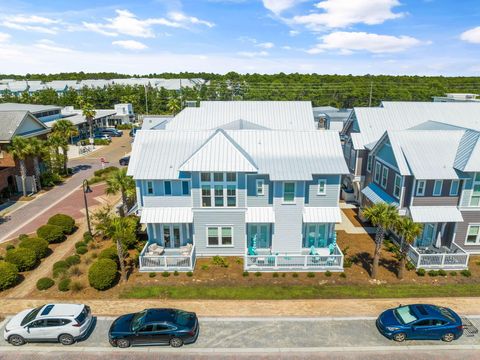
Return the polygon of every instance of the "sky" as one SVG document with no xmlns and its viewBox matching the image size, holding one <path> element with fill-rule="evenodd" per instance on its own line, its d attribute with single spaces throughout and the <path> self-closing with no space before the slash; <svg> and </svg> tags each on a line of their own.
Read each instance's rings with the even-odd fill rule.
<svg viewBox="0 0 480 360">
<path fill-rule="evenodd" d="M 472 76 L 480 76 L 480 0 L 186 0 L 0 0 L 0 73 L 53 73 L 75 71 L 93 72 L 108 71 L 131 74 L 142 74 L 185 71 L 225 73 L 231 71 L 243 73 L 273 73 L 366 74 Z"/>
</svg>

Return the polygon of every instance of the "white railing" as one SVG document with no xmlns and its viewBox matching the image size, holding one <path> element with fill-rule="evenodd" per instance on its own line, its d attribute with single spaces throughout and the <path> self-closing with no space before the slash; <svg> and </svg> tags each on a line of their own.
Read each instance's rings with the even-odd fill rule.
<svg viewBox="0 0 480 360">
<path fill-rule="evenodd" d="M 336 246 L 333 254 L 329 255 L 304 255 L 296 253 L 268 254 L 270 253 L 254 255 L 245 254 L 244 265 L 244 269 L 247 271 L 327 271 L 343 271 L 343 264 L 344 256 L 340 249 Z"/>
<path fill-rule="evenodd" d="M 191 271 L 194 269 L 196 260 L 196 252 L 195 246 L 194 244 L 189 255 L 183 255 L 179 254 L 179 249 L 166 249 L 163 255 L 146 255 L 147 247 L 151 244 L 147 243 L 140 254 L 139 259 L 140 271 L 146 272 L 165 271 Z"/>
<path fill-rule="evenodd" d="M 451 252 L 445 253 L 434 253 L 428 254 L 419 252 L 417 248 L 409 246 L 408 256 L 417 269 L 421 268 L 426 269 L 438 269 L 459 270 L 468 269 L 469 254 L 456 244 L 452 242 Z"/>
</svg>

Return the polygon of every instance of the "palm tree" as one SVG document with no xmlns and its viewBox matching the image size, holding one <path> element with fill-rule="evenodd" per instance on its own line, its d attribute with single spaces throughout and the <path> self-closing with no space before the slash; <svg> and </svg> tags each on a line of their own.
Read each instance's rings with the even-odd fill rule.
<svg viewBox="0 0 480 360">
<path fill-rule="evenodd" d="M 36 177 L 38 189 L 41 190 L 41 181 L 40 162 L 40 158 L 45 152 L 45 142 L 35 137 L 31 137 L 33 138 L 28 139 L 28 145 L 29 153 L 33 158 L 35 177 Z"/>
<path fill-rule="evenodd" d="M 415 239 L 421 235 L 423 230 L 423 225 L 415 222 L 411 219 L 407 217 L 400 217 L 397 221 L 395 225 L 396 231 L 400 237 L 399 261 L 398 276 L 399 279 L 403 279 L 404 272 L 409 245 L 413 243 Z"/>
<path fill-rule="evenodd" d="M 173 97 L 171 98 L 170 98 L 167 104 L 167 107 L 170 112 L 174 115 L 176 115 L 181 109 L 181 105 L 179 99 Z"/>
<path fill-rule="evenodd" d="M 74 136 L 78 134 L 77 128 L 75 126 L 70 120 L 62 119 L 57 121 L 56 121 L 52 128 L 53 132 L 57 134 L 65 140 L 61 143 L 60 147 L 62 148 L 63 158 L 63 170 L 66 175 L 68 171 L 67 165 L 68 167 L 68 148 L 69 140 Z"/>
<path fill-rule="evenodd" d="M 123 168 L 113 172 L 106 180 L 107 185 L 106 192 L 108 194 L 116 194 L 120 191 L 122 198 L 122 207 L 121 216 L 123 217 L 128 209 L 128 203 L 129 199 L 133 198 L 135 194 L 135 183 L 132 177 L 127 175 L 127 168 Z"/>
<path fill-rule="evenodd" d="M 22 184 L 23 197 L 27 197 L 26 184 L 27 171 L 26 167 L 25 160 L 29 154 L 29 150 L 28 143 L 27 139 L 19 136 L 14 136 L 12 139 L 11 144 L 8 148 L 8 152 L 17 160 L 19 161 L 20 172 Z"/>
<path fill-rule="evenodd" d="M 87 102 L 81 101 L 82 107 L 82 114 L 87 120 L 89 126 L 90 138 L 93 138 L 93 126 L 92 122 L 96 114 L 96 112 L 92 104 L 91 104 Z"/>
<path fill-rule="evenodd" d="M 132 218 L 126 217 L 113 217 L 107 234 L 116 242 L 117 252 L 119 260 L 122 278 L 125 282 L 127 279 L 127 275 L 125 267 L 124 256 L 124 245 L 128 240 L 135 236 L 136 227 L 136 223 Z"/>
<path fill-rule="evenodd" d="M 366 208 L 362 211 L 364 217 L 370 221 L 373 225 L 377 227 L 375 238 L 375 248 L 371 274 L 372 278 L 376 279 L 377 275 L 382 246 L 385 234 L 389 230 L 393 228 L 397 221 L 398 217 L 398 212 L 396 207 L 382 202 L 375 204 L 370 207 Z"/>
<path fill-rule="evenodd" d="M 68 141 L 61 135 L 57 132 L 51 132 L 48 137 L 47 143 L 53 152 L 54 156 L 53 162 L 51 159 L 51 166 L 52 170 L 58 174 L 60 171 L 61 166 L 60 163 L 64 163 L 62 156 L 59 149 L 65 147 L 63 146 L 68 146 Z"/>
</svg>

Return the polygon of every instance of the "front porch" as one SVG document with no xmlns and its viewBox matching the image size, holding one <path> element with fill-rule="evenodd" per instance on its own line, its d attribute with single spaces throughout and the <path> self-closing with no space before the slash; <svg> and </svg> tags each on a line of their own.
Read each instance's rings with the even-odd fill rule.
<svg viewBox="0 0 480 360">
<path fill-rule="evenodd" d="M 408 256 L 410 260 L 415 266 L 417 269 L 422 268 L 428 270 L 432 269 L 439 270 L 437 269 L 450 270 L 463 270 L 468 268 L 469 254 L 456 244 L 452 243 L 451 247 L 441 246 L 439 249 L 433 246 L 423 247 L 419 247 L 409 246 Z"/>
<path fill-rule="evenodd" d="M 177 271 L 184 272 L 193 271 L 196 261 L 196 254 L 195 245 L 188 244 L 185 246 L 178 248 L 164 248 L 160 246 L 153 248 L 151 247 L 156 243 L 147 243 L 140 254 L 139 259 L 139 267 L 141 272 Z"/>
</svg>

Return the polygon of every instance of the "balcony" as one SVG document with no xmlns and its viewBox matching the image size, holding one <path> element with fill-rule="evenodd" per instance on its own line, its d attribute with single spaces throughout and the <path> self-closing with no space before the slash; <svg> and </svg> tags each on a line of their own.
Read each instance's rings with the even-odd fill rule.
<svg viewBox="0 0 480 360">
<path fill-rule="evenodd" d="M 170 248 L 164 249 L 160 255 L 153 255 L 148 252 L 148 247 L 153 244 L 147 243 L 140 254 L 139 259 L 140 271 L 143 272 L 177 271 L 182 272 L 192 271 L 194 269 L 196 260 L 196 251 L 194 244 L 187 255 L 184 248 Z"/>
<path fill-rule="evenodd" d="M 444 247 L 438 248 L 438 249 L 431 246 L 424 249 L 411 246 L 409 247 L 408 256 L 417 269 L 422 268 L 428 270 L 432 269 L 455 270 L 463 270 L 468 268 L 469 256 L 463 249 L 454 243 L 453 242 L 450 248 Z"/>
<path fill-rule="evenodd" d="M 336 244 L 333 254 L 325 254 L 325 248 L 317 249 L 318 255 L 309 255 L 310 249 L 305 249 L 300 253 L 292 253 L 272 254 L 269 249 L 257 249 L 257 255 L 251 255 L 245 254 L 244 265 L 245 271 L 263 272 L 288 271 L 295 271 L 302 272 L 309 271 L 325 272 L 323 271 L 339 272 L 343 272 L 343 264 L 344 256 Z"/>
</svg>

